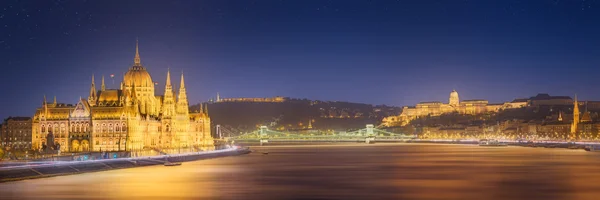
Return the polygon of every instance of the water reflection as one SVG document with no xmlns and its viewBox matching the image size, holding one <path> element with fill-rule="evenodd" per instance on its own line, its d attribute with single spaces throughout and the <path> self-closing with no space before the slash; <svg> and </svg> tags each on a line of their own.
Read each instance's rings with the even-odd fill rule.
<svg viewBox="0 0 600 200">
<path fill-rule="evenodd" d="M 247 155 L 185 163 L 178 167 L 156 166 L 67 176 L 0 184 L 0 190 L 6 195 L 1 198 L 38 199 L 65 199 L 69 198 L 126 199 L 596 199 L 600 194 L 600 186 L 594 183 L 600 180 L 600 154 L 568 149 L 539 149 L 519 147 L 490 148 L 476 146 L 411 144 L 377 144 L 373 145 L 317 146 L 291 146 L 253 147 L 258 152 L 268 151 L 268 155 L 254 153 Z"/>
</svg>

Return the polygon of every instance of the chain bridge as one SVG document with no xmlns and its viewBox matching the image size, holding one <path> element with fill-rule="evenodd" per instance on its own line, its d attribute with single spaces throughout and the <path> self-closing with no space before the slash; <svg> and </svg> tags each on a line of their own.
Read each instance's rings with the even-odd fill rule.
<svg viewBox="0 0 600 200">
<path fill-rule="evenodd" d="M 260 144 L 278 142 L 286 143 L 299 142 L 363 142 L 367 143 L 380 142 L 397 142 L 410 140 L 416 138 L 414 135 L 400 134 L 390 132 L 376 128 L 371 124 L 367 124 L 365 129 L 360 129 L 355 131 L 347 132 L 342 131 L 338 132 L 332 132 L 311 130 L 304 132 L 284 132 L 271 130 L 266 126 L 261 126 L 258 130 L 232 137 L 225 137 L 224 140 L 236 143 L 243 142 L 260 142 Z"/>
</svg>

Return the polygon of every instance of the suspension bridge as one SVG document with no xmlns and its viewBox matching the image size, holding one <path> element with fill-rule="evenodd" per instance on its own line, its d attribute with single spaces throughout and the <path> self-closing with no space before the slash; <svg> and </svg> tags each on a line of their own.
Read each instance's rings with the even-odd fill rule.
<svg viewBox="0 0 600 200">
<path fill-rule="evenodd" d="M 267 126 L 262 126 L 257 130 L 252 132 L 246 133 L 231 137 L 223 137 L 225 141 L 237 143 L 252 142 L 259 142 L 261 145 L 267 143 L 278 143 L 307 142 L 362 142 L 366 143 L 383 142 L 398 142 L 407 141 L 416 138 L 414 135 L 401 134 L 389 132 L 385 130 L 378 129 L 371 124 L 367 124 L 365 128 L 349 132 L 325 132 L 321 131 L 295 132 L 283 132 L 274 130 L 270 130 Z"/>
</svg>

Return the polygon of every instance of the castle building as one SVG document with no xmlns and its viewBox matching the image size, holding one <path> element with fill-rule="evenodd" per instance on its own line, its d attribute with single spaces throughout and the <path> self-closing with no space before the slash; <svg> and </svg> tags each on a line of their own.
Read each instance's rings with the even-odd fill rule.
<svg viewBox="0 0 600 200">
<path fill-rule="evenodd" d="M 416 104 L 416 106 L 404 106 L 401 113 L 399 116 L 390 116 L 383 119 L 383 125 L 388 127 L 400 125 L 401 126 L 407 125 L 411 121 L 420 117 L 429 116 L 437 116 L 448 113 L 456 112 L 462 114 L 468 114 L 473 115 L 488 112 L 497 112 L 503 109 L 521 108 L 527 106 L 528 102 L 526 101 L 519 101 L 507 102 L 499 104 L 491 104 L 486 100 L 468 100 L 460 101 L 457 90 L 453 90 L 450 94 L 449 100 L 447 104 L 438 101 L 430 102 L 423 102 Z"/>
<path fill-rule="evenodd" d="M 102 76 L 100 90 L 96 89 L 95 81 L 93 75 L 89 94 L 87 99 L 80 98 L 75 105 L 56 103 L 56 97 L 53 103 L 47 103 L 45 96 L 41 107 L 37 109 L 32 122 L 32 149 L 38 149 L 47 144 L 59 144 L 61 151 L 75 152 L 84 151 L 124 151 L 140 150 L 146 148 L 194 148 L 209 149 L 214 148 L 210 130 L 210 120 L 207 109 L 202 109 L 195 113 L 190 113 L 183 73 L 181 75 L 179 91 L 175 93 L 171 84 L 170 72 L 167 70 L 167 75 L 164 95 L 155 95 L 155 84 L 146 68 L 142 66 L 137 43 L 133 66 L 126 72 L 120 85 L 120 89 L 107 89 Z M 46 141 L 50 133 L 54 141 Z"/>
</svg>

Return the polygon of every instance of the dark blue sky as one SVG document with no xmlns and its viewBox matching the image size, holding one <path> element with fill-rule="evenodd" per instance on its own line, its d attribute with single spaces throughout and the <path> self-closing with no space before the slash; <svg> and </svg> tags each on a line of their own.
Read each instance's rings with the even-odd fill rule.
<svg viewBox="0 0 600 200">
<path fill-rule="evenodd" d="M 91 73 L 96 75 L 98 86 L 101 75 L 115 74 L 115 88 L 133 62 L 135 39 L 139 38 L 142 64 L 148 68 L 155 82 L 159 82 L 158 91 L 162 94 L 167 66 L 171 68 L 177 88 L 180 70 L 185 72 L 189 100 L 193 103 L 208 100 L 219 91 L 223 97 L 259 97 L 276 95 L 323 100 L 336 100 L 401 106 L 414 104 L 420 101 L 447 100 L 450 91 L 455 88 L 463 99 L 487 99 L 495 103 L 544 92 L 557 95 L 579 95 L 580 99 L 600 100 L 598 77 L 600 73 L 600 1 L 553 0 L 491 1 L 476 0 L 354 1 L 349 0 L 319 1 L 299 0 L 215 1 L 23 1 L 5 0 L 0 3 L 0 85 L 3 91 L 0 100 L 0 117 L 20 115 L 31 116 L 45 93 L 50 101 L 55 94 L 60 102 L 73 103 L 81 96 L 88 97 Z"/>
</svg>

